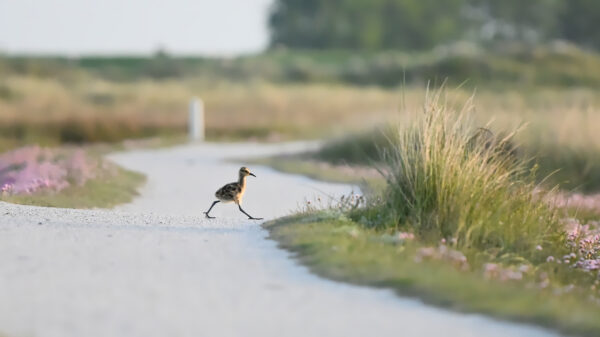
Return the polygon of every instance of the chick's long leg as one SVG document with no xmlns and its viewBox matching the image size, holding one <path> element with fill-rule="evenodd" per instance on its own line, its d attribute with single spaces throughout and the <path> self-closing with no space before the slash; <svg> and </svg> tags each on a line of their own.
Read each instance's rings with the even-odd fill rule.
<svg viewBox="0 0 600 337">
<path fill-rule="evenodd" d="M 241 205 L 238 204 L 239 210 L 247 216 L 251 220 L 263 220 L 263 218 L 257 218 L 253 217 L 246 212 L 242 209 Z"/>
<path fill-rule="evenodd" d="M 205 214 L 207 218 L 212 219 L 216 218 L 211 216 L 210 217 L 209 213 L 216 204 L 220 202 L 220 200 L 215 200 L 217 201 L 214 201 L 208 210 L 209 211 L 204 212 L 204 214 Z"/>
</svg>

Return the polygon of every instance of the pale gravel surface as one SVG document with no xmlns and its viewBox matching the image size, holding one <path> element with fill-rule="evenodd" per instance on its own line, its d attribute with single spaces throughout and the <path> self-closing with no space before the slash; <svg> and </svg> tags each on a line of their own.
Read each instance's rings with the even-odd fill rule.
<svg viewBox="0 0 600 337">
<path fill-rule="evenodd" d="M 531 326 L 501 322 L 478 315 L 466 315 L 424 305 L 415 300 L 398 298 L 392 292 L 343 284 L 318 278 L 294 262 L 287 253 L 277 248 L 257 222 L 249 221 L 232 205 L 217 205 L 214 210 L 215 220 L 203 219 L 202 214 L 212 200 L 213 191 L 224 183 L 234 181 L 239 164 L 222 162 L 223 158 L 252 156 L 302 149 L 306 144 L 271 145 L 241 144 L 218 145 L 206 144 L 114 154 L 111 159 L 126 167 L 146 173 L 149 180 L 140 197 L 131 204 L 112 210 L 72 210 L 19 206 L 0 203 L 0 335 L 11 337 L 89 337 L 120 336 L 134 337 L 217 336 L 557 336 L 551 332 Z M 301 177 L 278 173 L 265 167 L 251 167 L 259 178 L 250 181 L 244 207 L 250 214 L 269 218 L 284 215 L 296 209 L 303 200 L 322 194 L 339 195 L 351 192 L 349 186 L 320 183 Z"/>
</svg>

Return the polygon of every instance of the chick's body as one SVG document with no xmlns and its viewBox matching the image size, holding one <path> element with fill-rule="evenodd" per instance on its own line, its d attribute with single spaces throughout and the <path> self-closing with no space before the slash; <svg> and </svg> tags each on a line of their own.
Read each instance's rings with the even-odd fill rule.
<svg viewBox="0 0 600 337">
<path fill-rule="evenodd" d="M 205 214 L 207 218 L 215 218 L 208 215 L 212 209 L 217 203 L 222 202 L 226 203 L 233 202 L 238 205 L 239 210 L 253 220 L 260 220 L 263 218 L 255 218 L 251 216 L 242 209 L 241 205 L 243 196 L 246 190 L 246 178 L 249 176 L 257 177 L 252 173 L 245 167 L 241 167 L 239 171 L 239 178 L 237 182 L 233 182 L 225 185 L 219 189 L 215 192 L 215 196 L 217 200 L 213 202 L 209 209 Z"/>
</svg>

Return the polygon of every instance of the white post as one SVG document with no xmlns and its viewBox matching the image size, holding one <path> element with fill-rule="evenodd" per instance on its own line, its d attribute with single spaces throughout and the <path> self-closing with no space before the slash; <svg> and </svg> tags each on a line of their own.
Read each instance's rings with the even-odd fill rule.
<svg viewBox="0 0 600 337">
<path fill-rule="evenodd" d="M 190 100 L 189 109 L 189 118 L 188 122 L 189 132 L 189 137 L 191 141 L 203 141 L 205 138 L 204 113 L 204 106 L 202 100 L 195 97 Z"/>
</svg>

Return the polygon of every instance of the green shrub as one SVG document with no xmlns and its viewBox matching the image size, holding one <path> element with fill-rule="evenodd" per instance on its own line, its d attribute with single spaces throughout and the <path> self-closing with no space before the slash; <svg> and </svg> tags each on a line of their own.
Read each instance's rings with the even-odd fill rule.
<svg viewBox="0 0 600 337">
<path fill-rule="evenodd" d="M 15 97 L 15 93 L 14 92 L 9 86 L 5 84 L 0 82 L 0 100 L 9 101 Z"/>
<path fill-rule="evenodd" d="M 387 227 L 411 227 L 425 239 L 437 240 L 445 239 L 462 249 L 475 248 L 497 253 L 515 253 L 521 256 L 535 256 L 535 247 L 561 238 L 557 214 L 543 200 L 542 192 L 534 193 L 536 186 L 534 176 L 525 162 L 514 155 L 514 146 L 510 143 L 513 133 L 504 137 L 494 136 L 473 126 L 468 109 L 456 112 L 439 103 L 439 93 L 428 99 L 423 112 L 417 115 L 408 123 L 398 127 L 393 137 L 391 150 L 385 154 L 385 173 L 388 186 L 381 202 L 376 202 L 368 209 L 355 216 L 372 226 Z"/>
<path fill-rule="evenodd" d="M 315 153 L 315 157 L 320 160 L 331 162 L 337 164 L 358 164 L 363 165 L 381 161 L 382 159 L 381 154 L 386 152 L 390 149 L 392 128 L 387 126 L 375 129 L 368 132 L 364 132 L 359 134 L 355 134 L 331 141 L 327 143 Z"/>
</svg>

